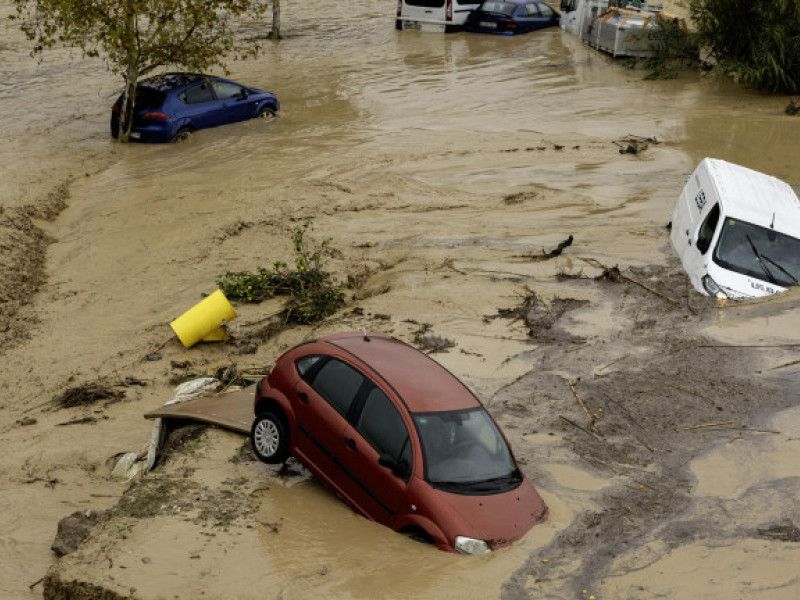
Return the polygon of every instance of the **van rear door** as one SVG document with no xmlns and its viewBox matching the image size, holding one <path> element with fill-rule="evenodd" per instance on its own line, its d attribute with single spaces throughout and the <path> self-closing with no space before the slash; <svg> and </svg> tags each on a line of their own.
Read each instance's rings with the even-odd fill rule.
<svg viewBox="0 0 800 600">
<path fill-rule="evenodd" d="M 406 29 L 426 31 L 439 31 L 444 32 L 446 23 L 446 6 L 449 0 L 401 0 L 401 9 L 399 19 L 401 29 Z"/>
</svg>

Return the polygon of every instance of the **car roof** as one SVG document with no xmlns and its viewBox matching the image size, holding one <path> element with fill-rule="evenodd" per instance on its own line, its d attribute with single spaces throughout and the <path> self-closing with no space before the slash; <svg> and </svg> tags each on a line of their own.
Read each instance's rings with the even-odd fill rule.
<svg viewBox="0 0 800 600">
<path fill-rule="evenodd" d="M 338 347 L 357 359 L 376 373 L 396 391 L 410 412 L 435 412 L 470 409 L 483 406 L 466 386 L 446 369 L 428 356 L 405 343 L 384 334 L 370 333 L 350 332 L 321 338 L 317 341 Z"/>
<path fill-rule="evenodd" d="M 194 82 L 206 79 L 218 79 L 213 76 L 197 73 L 171 72 L 147 78 L 138 84 L 143 85 L 163 91 L 167 91 L 181 87 Z"/>
<path fill-rule="evenodd" d="M 791 187 L 783 181 L 772 176 L 735 164 L 720 159 L 706 158 L 700 164 L 705 164 L 723 203 L 726 216 L 737 218 L 769 229 L 774 219 L 774 228 L 779 231 L 796 237 L 800 237 L 800 200 Z"/>
</svg>

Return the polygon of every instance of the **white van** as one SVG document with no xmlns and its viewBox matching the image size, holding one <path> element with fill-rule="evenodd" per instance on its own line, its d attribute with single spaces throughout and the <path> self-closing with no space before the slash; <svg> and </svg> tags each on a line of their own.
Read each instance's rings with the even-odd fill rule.
<svg viewBox="0 0 800 600">
<path fill-rule="evenodd" d="M 402 30 L 412 30 L 442 32 L 460 31 L 470 12 L 478 8 L 482 2 L 469 2 L 465 0 L 398 0 L 396 24 L 396 28 Z"/>
<path fill-rule="evenodd" d="M 774 177 L 718 159 L 704 158 L 685 185 L 672 215 L 671 241 L 694 287 L 701 293 L 722 298 L 760 297 L 784 291 L 789 286 L 797 285 L 800 278 L 800 200 L 789 185 Z"/>
</svg>

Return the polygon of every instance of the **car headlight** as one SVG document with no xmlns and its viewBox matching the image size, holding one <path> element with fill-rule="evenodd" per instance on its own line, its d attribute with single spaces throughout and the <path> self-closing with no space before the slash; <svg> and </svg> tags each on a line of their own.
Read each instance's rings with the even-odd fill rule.
<svg viewBox="0 0 800 600">
<path fill-rule="evenodd" d="M 489 553 L 491 550 L 485 541 L 463 536 L 456 536 L 454 546 L 457 551 L 463 554 L 482 554 Z"/>
<path fill-rule="evenodd" d="M 718 298 L 727 298 L 728 296 L 722 287 L 717 284 L 710 276 L 707 275 L 702 278 L 703 287 L 710 296 Z"/>
</svg>

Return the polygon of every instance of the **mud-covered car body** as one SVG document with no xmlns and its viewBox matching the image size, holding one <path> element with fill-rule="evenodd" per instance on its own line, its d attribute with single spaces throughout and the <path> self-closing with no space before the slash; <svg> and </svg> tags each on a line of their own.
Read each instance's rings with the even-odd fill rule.
<svg viewBox="0 0 800 600">
<path fill-rule="evenodd" d="M 255 416 L 251 437 L 256 455 L 267 462 L 283 462 L 290 452 L 318 478 L 357 511 L 369 519 L 432 542 L 444 550 L 478 554 L 515 541 L 548 516 L 547 507 L 528 479 L 521 473 L 506 440 L 489 413 L 464 384 L 428 356 L 395 339 L 379 334 L 346 333 L 325 337 L 299 346 L 285 353 L 256 389 L 254 409 Z"/>
<path fill-rule="evenodd" d="M 140 81 L 137 86 L 133 120 L 130 135 L 131 141 L 150 142 L 169 142 L 183 137 L 195 131 L 259 117 L 272 116 L 280 110 L 280 104 L 273 93 L 252 88 L 233 81 L 209 75 L 189 73 L 168 73 Z M 118 138 L 122 95 L 113 105 L 110 123 L 112 136 Z"/>
</svg>

